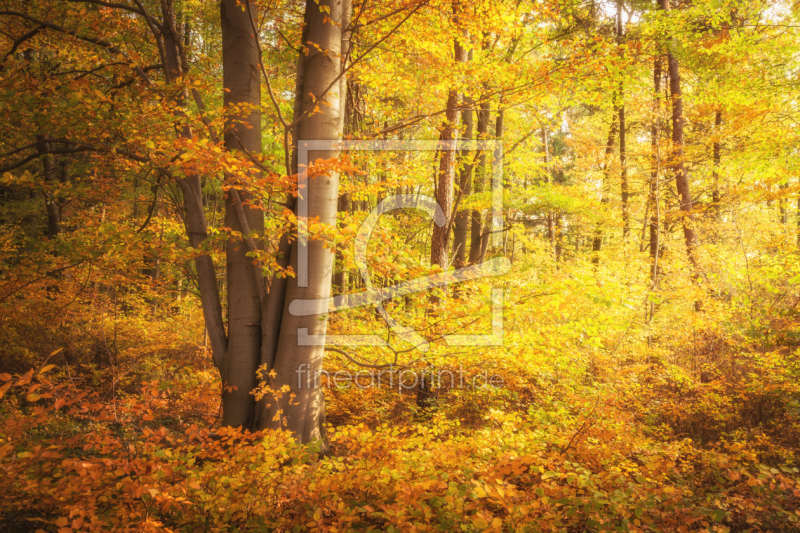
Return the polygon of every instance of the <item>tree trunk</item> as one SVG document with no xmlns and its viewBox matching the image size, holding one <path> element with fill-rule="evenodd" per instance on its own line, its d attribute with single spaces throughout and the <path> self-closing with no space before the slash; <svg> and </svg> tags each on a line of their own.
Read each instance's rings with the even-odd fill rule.
<svg viewBox="0 0 800 533">
<path fill-rule="evenodd" d="M 37 135 L 37 151 L 41 154 L 42 167 L 44 179 L 46 184 L 51 185 L 56 181 L 56 171 L 52 155 L 49 154 L 50 148 L 50 144 L 45 135 Z M 47 234 L 49 238 L 53 238 L 61 233 L 60 218 L 60 210 L 55 198 L 54 190 L 45 191 L 44 197 L 46 210 L 48 221 L 48 227 Z"/>
<path fill-rule="evenodd" d="M 301 328 L 308 334 L 324 336 L 327 328 L 327 301 L 330 296 L 333 254 L 319 239 L 300 244 L 296 239 L 291 246 L 291 265 L 298 271 L 299 246 L 307 247 L 307 286 L 300 286 L 296 276 L 288 280 L 279 338 L 273 369 L 275 377 L 270 384 L 274 391 L 287 386 L 290 392 L 277 400 L 270 398 L 265 413 L 260 419 L 259 427 L 281 427 L 290 431 L 300 443 L 318 442 L 322 439 L 322 420 L 324 416 L 324 399 L 318 379 L 322 364 L 324 343 L 311 346 L 300 343 Z M 307 114 L 300 123 L 298 140 L 336 140 L 341 138 L 339 91 L 335 80 L 341 71 L 340 53 L 342 42 L 342 28 L 328 20 L 342 21 L 343 4 L 334 0 L 307 0 L 304 20 L 306 27 L 309 54 L 305 60 L 302 109 Z M 335 224 L 338 198 L 338 174 L 330 172 L 307 180 L 306 192 L 309 219 L 318 217 L 322 224 Z M 296 300 L 319 300 L 318 313 L 310 316 L 296 316 L 291 313 L 291 303 Z M 336 158 L 339 154 L 335 149 L 309 153 L 309 160 Z M 331 105 L 320 105 L 320 99 Z M 312 113 L 318 105 L 320 110 Z"/>
<path fill-rule="evenodd" d="M 630 231 L 630 214 L 629 197 L 630 195 L 627 171 L 626 132 L 626 126 L 624 82 L 621 81 L 619 87 L 619 121 L 620 163 L 621 196 L 622 206 L 623 240 L 627 241 Z M 624 28 L 622 18 L 622 0 L 618 0 L 617 7 L 617 39 L 618 45 L 622 45 L 622 40 L 624 33 Z"/>
<path fill-rule="evenodd" d="M 350 0 L 346 0 L 343 8 L 341 25 L 342 31 L 341 43 L 342 69 L 346 68 L 346 62 L 349 58 L 351 41 L 351 31 L 349 27 L 351 22 Z M 352 111 L 347 104 L 347 94 L 348 78 L 344 74 L 339 81 L 339 130 L 344 134 L 349 123 L 348 110 Z M 334 266 L 339 265 L 333 275 L 333 289 L 338 294 L 348 293 L 347 284 L 347 273 L 343 266 L 343 252 L 337 247 Z M 337 212 L 347 214 L 350 208 L 349 192 L 339 195 Z"/>
<path fill-rule="evenodd" d="M 441 149 L 436 190 L 436 201 L 447 216 L 452 213 L 454 194 L 455 162 L 456 156 L 455 150 Z M 448 262 L 449 237 L 447 224 L 441 227 L 434 223 L 431 241 L 431 264 L 440 266 L 443 270 L 447 268 Z M 444 126 L 442 130 L 441 139 L 444 144 L 455 140 L 459 124 L 459 114 L 457 110 L 459 101 L 457 89 L 450 89 L 446 106 L 446 117 Z M 456 44 L 456 61 L 460 60 L 460 47 Z"/>
<path fill-rule="evenodd" d="M 479 261 L 481 254 L 481 250 L 483 227 L 483 214 L 481 210 L 475 209 L 471 213 L 470 243 L 469 264 L 474 264 Z M 474 170 L 474 189 L 476 193 L 480 193 L 484 191 L 486 186 L 487 170 L 487 161 L 486 150 L 480 152 L 477 166 Z M 476 140 L 488 140 L 489 120 L 490 120 L 489 101 L 483 100 L 478 113 Z"/>
<path fill-rule="evenodd" d="M 467 237 L 470 219 L 470 210 L 460 209 L 456 216 L 454 226 L 454 236 L 455 268 L 462 268 L 466 267 L 466 257 Z M 460 167 L 459 187 L 462 201 L 471 194 L 473 169 L 471 164 L 472 154 L 466 150 L 459 151 Z M 463 125 L 461 139 L 471 140 L 473 136 L 473 110 L 469 108 L 461 111 L 461 118 Z M 472 102 L 465 97 L 465 103 Z"/>
<path fill-rule="evenodd" d="M 491 210 L 487 213 L 486 220 L 483 225 L 483 230 L 481 236 L 481 240 L 480 253 L 478 262 L 482 264 L 485 260 L 493 229 L 492 212 Z M 503 141 L 504 131 L 504 111 L 501 107 L 497 112 L 495 127 L 495 138 L 500 141 Z M 484 182 L 484 190 L 487 186 L 491 188 L 493 182 L 494 168 L 499 165 L 501 168 L 504 164 L 504 156 L 502 155 L 498 158 L 492 158 L 492 174 L 487 176 Z M 502 107 L 502 95 L 498 104 Z"/>
<path fill-rule="evenodd" d="M 617 131 L 619 114 L 615 106 L 612 118 L 605 150 L 603 166 L 603 178 L 601 204 L 608 204 L 608 187 L 611 157 L 613 153 Z M 602 248 L 603 234 L 603 227 L 602 222 L 598 222 L 595 229 L 592 248 L 593 253 L 592 260 L 593 264 L 598 265 L 600 261 L 600 252 Z"/>
<path fill-rule="evenodd" d="M 682 216 L 684 235 L 688 258 L 694 271 L 692 276 L 695 281 L 699 281 L 700 269 L 697 254 L 697 238 L 695 230 L 695 222 L 688 174 L 685 167 L 684 156 L 684 123 L 680 73 L 679 64 L 672 51 L 671 43 L 667 43 L 670 89 L 670 94 L 672 102 L 672 143 L 671 164 L 680 201 L 680 209 Z M 668 12 L 670 8 L 670 0 L 662 0 L 663 9 Z M 696 309 L 701 308 L 701 303 L 696 301 Z"/>
<path fill-rule="evenodd" d="M 660 107 L 661 78 L 662 74 L 660 57 L 656 57 L 653 70 L 654 90 L 653 113 L 651 128 L 651 149 L 652 165 L 649 188 L 650 215 L 649 228 L 649 233 L 651 269 L 651 277 L 654 287 L 657 281 L 658 260 L 660 253 L 660 224 L 661 214 L 659 200 L 659 193 L 660 185 L 659 180 L 661 160 L 659 145 L 660 141 L 659 137 Z"/>
<path fill-rule="evenodd" d="M 343 265 L 344 255 L 341 249 L 337 245 L 335 264 L 336 269 L 333 275 L 333 288 L 335 293 L 340 294 L 344 294 L 348 292 L 347 284 L 348 280 L 347 272 Z M 337 209 L 337 213 L 345 214 L 349 213 L 350 201 L 349 193 L 339 194 Z"/>
<path fill-rule="evenodd" d="M 550 151 L 549 144 L 549 136 L 547 127 L 543 126 L 541 135 L 544 153 L 545 175 L 545 184 L 552 184 Z M 550 248 L 554 258 L 556 258 L 556 242 L 554 213 L 548 211 L 545 215 L 546 225 L 546 236 L 550 246 Z"/>
<path fill-rule="evenodd" d="M 715 217 L 719 217 L 719 213 L 721 205 L 721 196 L 719 179 L 720 179 L 719 171 L 721 162 L 721 127 L 723 123 L 722 109 L 717 109 L 715 116 L 715 130 L 714 128 L 715 140 L 713 146 L 713 162 L 714 168 L 713 179 L 712 206 L 714 211 Z"/>
<path fill-rule="evenodd" d="M 248 249 L 243 239 L 230 238 L 226 247 L 228 291 L 228 345 L 223 364 L 223 426 L 245 426 L 253 414 L 254 398 L 251 392 L 256 387 L 256 370 L 260 360 L 261 324 L 261 304 L 258 285 L 260 274 L 254 273 L 254 259 L 247 257 Z M 225 108 L 247 103 L 245 110 L 226 120 L 224 142 L 229 151 L 245 150 L 251 153 L 261 153 L 261 82 L 259 68 L 259 54 L 250 19 L 258 20 L 257 14 L 242 9 L 242 5 L 235 0 L 222 0 L 220 5 L 221 13 L 224 102 Z M 263 211 L 248 206 L 249 194 L 239 191 L 247 225 L 252 232 L 263 235 Z M 247 233 L 239 216 L 233 190 L 229 190 L 226 196 L 226 226 L 235 231 Z M 254 12 L 255 7 L 249 4 Z"/>
</svg>

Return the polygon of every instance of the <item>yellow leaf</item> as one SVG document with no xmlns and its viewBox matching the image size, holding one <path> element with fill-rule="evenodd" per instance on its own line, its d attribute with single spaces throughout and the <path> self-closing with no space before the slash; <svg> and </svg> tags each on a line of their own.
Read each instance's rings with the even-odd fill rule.
<svg viewBox="0 0 800 533">
<path fill-rule="evenodd" d="M 479 529 L 486 529 L 489 525 L 487 521 L 484 519 L 480 517 L 475 517 L 477 518 L 473 518 L 472 522 L 475 527 Z"/>
<path fill-rule="evenodd" d="M 57 366 L 53 364 L 49 364 L 42 368 L 39 373 L 42 374 L 49 371 L 56 367 Z"/>
</svg>

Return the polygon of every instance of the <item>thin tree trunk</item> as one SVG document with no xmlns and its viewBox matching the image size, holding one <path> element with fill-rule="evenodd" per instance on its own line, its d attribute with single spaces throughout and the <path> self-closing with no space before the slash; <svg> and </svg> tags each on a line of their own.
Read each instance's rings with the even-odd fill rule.
<svg viewBox="0 0 800 533">
<path fill-rule="evenodd" d="M 50 145 L 45 135 L 37 135 L 37 150 L 41 155 L 42 167 L 45 184 L 52 185 L 56 180 L 56 171 L 52 155 L 49 154 L 50 149 Z M 47 234 L 49 238 L 53 238 L 61 233 L 60 220 L 60 209 L 55 199 L 53 190 L 49 191 L 45 191 L 44 197 L 46 210 L 48 221 L 48 227 Z"/>
<path fill-rule="evenodd" d="M 452 212 L 454 196 L 455 164 L 456 154 L 455 150 L 444 149 L 440 151 L 440 157 L 436 190 L 436 201 L 447 216 Z M 447 224 L 441 227 L 434 223 L 431 241 L 431 264 L 439 266 L 446 270 L 448 263 L 449 236 Z M 459 115 L 457 108 L 459 101 L 457 89 L 450 89 L 446 106 L 446 116 L 441 138 L 444 144 L 455 140 L 459 124 Z M 456 44 L 456 59 L 461 60 L 460 47 Z"/>
<path fill-rule="evenodd" d="M 487 211 L 486 219 L 483 225 L 483 230 L 481 236 L 480 256 L 477 262 L 484 263 L 487 254 L 488 247 L 492 234 L 493 228 L 492 211 Z M 495 138 L 500 141 L 503 141 L 504 131 L 504 111 L 501 107 L 497 112 L 495 127 Z M 484 183 L 484 188 L 488 187 L 492 187 L 494 171 L 495 167 L 499 165 L 501 169 L 504 164 L 504 156 L 497 158 L 493 157 L 492 162 L 492 174 L 487 176 Z M 502 106 L 502 95 L 499 102 L 499 107 Z"/>
<path fill-rule="evenodd" d="M 609 180 L 611 156 L 612 156 L 616 139 L 619 115 L 616 108 L 613 113 L 604 155 L 603 170 L 603 178 L 601 204 L 608 204 L 608 184 Z M 600 261 L 600 252 L 602 248 L 603 236 L 603 225 L 601 221 L 596 224 L 593 240 L 592 247 L 593 254 L 592 259 L 593 264 L 598 265 Z"/>
<path fill-rule="evenodd" d="M 694 271 L 692 277 L 695 281 L 699 281 L 700 269 L 697 253 L 697 237 L 695 229 L 695 222 L 688 173 L 685 167 L 684 156 L 684 126 L 683 105 L 679 64 L 672 51 L 672 43 L 667 43 L 670 86 L 670 94 L 672 102 L 672 143 L 671 164 L 680 201 L 680 209 L 682 216 L 684 235 L 688 258 Z M 662 0 L 663 9 L 668 12 L 670 8 L 670 0 Z M 700 310 L 701 302 L 696 302 L 696 309 Z"/>
<path fill-rule="evenodd" d="M 260 361 L 261 343 L 261 302 L 253 258 L 247 257 L 248 249 L 244 239 L 230 238 L 226 246 L 228 291 L 228 347 L 223 364 L 223 426 L 245 426 L 251 419 L 255 399 L 251 393 L 256 385 L 256 370 Z M 252 15 L 235 0 L 222 0 L 220 6 L 223 52 L 223 101 L 226 108 L 247 103 L 247 111 L 227 119 L 224 140 L 225 147 L 230 151 L 246 150 L 251 153 L 261 153 L 261 82 L 259 68 L 259 54 L 250 19 L 259 20 L 251 3 Z M 226 196 L 226 227 L 245 234 L 247 229 L 263 236 L 263 211 L 248 205 L 249 193 L 238 191 L 246 221 L 240 219 L 236 199 L 232 189 Z"/>
<path fill-rule="evenodd" d="M 630 212 L 629 199 L 630 193 L 627 172 L 626 129 L 624 82 L 621 81 L 619 87 L 619 128 L 620 154 L 620 173 L 623 229 L 623 240 L 627 241 L 630 231 Z M 621 46 L 624 33 L 624 29 L 622 17 L 622 0 L 618 0 L 617 7 L 617 42 Z"/>
<path fill-rule="evenodd" d="M 265 414 L 260 417 L 260 427 L 281 427 L 290 431 L 300 443 L 319 442 L 324 449 L 322 422 L 324 415 L 324 399 L 318 379 L 322 365 L 324 342 L 311 346 L 301 343 L 300 334 L 324 336 L 327 328 L 327 302 L 330 295 L 333 258 L 332 252 L 319 239 L 300 244 L 296 239 L 291 246 L 291 265 L 298 271 L 299 246 L 305 246 L 307 250 L 307 286 L 300 286 L 296 276 L 288 280 L 278 345 L 273 368 L 275 377 L 271 382 L 272 389 L 277 391 L 286 386 L 290 392 L 277 400 L 270 398 Z M 341 138 L 340 104 L 338 90 L 325 92 L 335 81 L 341 70 L 340 54 L 342 42 L 341 27 L 326 20 L 341 21 L 344 5 L 336 0 L 307 0 L 304 19 L 307 33 L 306 40 L 311 42 L 305 64 L 302 111 L 309 113 L 300 123 L 298 140 L 336 140 Z M 338 194 L 338 174 L 331 172 L 308 180 L 305 194 L 307 198 L 309 219 L 318 217 L 322 224 L 335 224 Z M 294 300 L 317 300 L 319 304 L 317 315 L 295 316 L 291 311 Z M 311 160 L 336 158 L 339 154 L 335 149 L 310 153 Z M 319 105 L 322 99 L 329 105 Z M 318 105 L 320 111 L 311 113 Z"/>
<path fill-rule="evenodd" d="M 460 209 L 456 216 L 454 226 L 454 236 L 455 268 L 462 268 L 466 266 L 466 258 L 467 236 L 469 228 L 470 216 L 470 211 L 466 209 Z M 473 169 L 470 163 L 472 156 L 470 152 L 462 149 L 459 153 L 460 165 L 460 171 L 459 186 L 461 191 L 462 198 L 466 198 L 471 194 Z M 463 126 L 461 138 L 467 140 L 472 139 L 474 133 L 473 128 L 473 111 L 470 107 L 461 111 L 461 118 Z M 463 97 L 466 104 L 472 102 L 467 97 Z"/>
<path fill-rule="evenodd" d="M 656 57 L 654 61 L 653 79 L 654 83 L 653 115 L 651 126 L 651 156 L 652 166 L 650 178 L 649 191 L 650 212 L 649 231 L 651 270 L 651 277 L 655 286 L 657 279 L 658 259 L 660 252 L 660 218 L 659 191 L 660 187 L 659 174 L 661 164 L 660 149 L 659 125 L 661 116 L 660 96 L 662 71 L 660 58 Z"/>
<path fill-rule="evenodd" d="M 470 243 L 469 264 L 474 264 L 479 261 L 481 254 L 481 250 L 483 227 L 483 215 L 482 211 L 478 209 L 473 209 L 471 213 Z M 484 99 L 480 106 L 478 113 L 476 140 L 488 140 L 489 121 L 490 119 L 489 102 Z M 485 190 L 487 174 L 487 156 L 485 150 L 480 153 L 476 169 L 474 169 L 474 191 L 479 194 Z"/>
<path fill-rule="evenodd" d="M 544 152 L 545 174 L 545 184 L 552 184 L 550 151 L 549 142 L 549 136 L 547 127 L 543 125 L 541 137 Z M 554 258 L 556 258 L 556 244 L 555 225 L 554 214 L 548 211 L 545 215 L 547 239 L 550 245 L 550 248 Z"/>
<path fill-rule="evenodd" d="M 342 31 L 341 43 L 342 69 L 346 68 L 346 62 L 350 53 L 351 38 L 350 23 L 351 15 L 350 0 L 346 0 L 343 8 L 341 25 Z M 340 122 L 339 129 L 343 135 L 351 121 L 347 112 L 352 110 L 347 104 L 348 100 L 347 95 L 348 78 L 344 74 L 339 81 L 339 118 Z M 347 293 L 347 273 L 343 265 L 343 254 L 341 249 L 337 247 L 334 266 L 339 265 L 333 275 L 333 289 L 338 294 Z M 350 207 L 349 193 L 339 194 L 337 213 L 348 214 Z"/>
<path fill-rule="evenodd" d="M 202 255 L 195 258 L 195 263 L 203 313 L 212 353 L 212 361 L 222 375 L 224 357 L 227 350 L 228 341 L 222 316 L 222 309 L 216 272 L 211 256 Z M 198 174 L 190 174 L 184 178 L 175 178 L 183 194 L 186 214 L 186 228 L 190 245 L 196 249 L 202 248 L 204 242 L 209 235 L 204 210 L 201 180 Z M 174 25 L 175 19 L 172 3 L 162 2 L 163 26 L 166 31 L 159 32 L 157 38 L 163 42 L 164 54 L 162 58 L 164 79 L 169 83 L 176 77 L 183 75 L 185 53 L 181 54 L 181 43 Z M 186 104 L 185 92 L 181 91 L 175 99 L 178 109 L 181 110 Z M 178 135 L 184 138 L 192 138 L 192 131 L 185 125 L 178 128 Z"/>
<path fill-rule="evenodd" d="M 715 139 L 713 146 L 713 163 L 714 167 L 713 180 L 712 204 L 715 217 L 719 217 L 721 204 L 720 179 L 721 151 L 721 127 L 723 123 L 722 109 L 717 109 L 715 116 L 715 127 L 714 131 Z"/>
<path fill-rule="evenodd" d="M 228 342 L 222 315 L 222 309 L 215 266 L 210 255 L 201 255 L 194 258 L 200 292 L 202 309 L 206 326 L 214 364 L 221 371 Z M 201 181 L 199 175 L 190 175 L 183 179 L 176 180 L 183 193 L 186 215 L 186 224 L 190 247 L 200 250 L 208 236 L 208 231 L 203 207 Z"/>
<path fill-rule="evenodd" d="M 337 245 L 335 264 L 335 270 L 333 276 L 333 288 L 335 293 L 340 294 L 344 294 L 348 292 L 347 287 L 347 272 L 343 265 L 344 255 L 341 249 Z M 345 214 L 349 213 L 350 203 L 349 193 L 339 194 L 337 209 L 337 212 L 341 214 Z"/>
</svg>

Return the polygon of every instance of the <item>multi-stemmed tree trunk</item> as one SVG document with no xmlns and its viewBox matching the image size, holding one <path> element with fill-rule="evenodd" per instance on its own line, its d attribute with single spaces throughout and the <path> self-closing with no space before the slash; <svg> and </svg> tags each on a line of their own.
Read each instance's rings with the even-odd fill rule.
<svg viewBox="0 0 800 533">
<path fill-rule="evenodd" d="M 295 240 L 291 246 L 291 265 L 297 273 L 300 246 L 305 247 L 307 252 L 307 282 L 301 287 L 299 277 L 292 277 L 287 283 L 278 343 L 272 368 L 275 377 L 269 383 L 275 392 L 285 386 L 291 392 L 278 400 L 268 399 L 265 412 L 260 415 L 259 424 L 260 428 L 281 427 L 290 431 L 300 443 L 320 441 L 322 437 L 321 418 L 324 414 L 324 397 L 316 378 L 321 371 L 324 343 L 302 343 L 301 334 L 324 336 L 327 328 L 327 301 L 330 295 L 333 260 L 333 254 L 320 239 L 302 243 Z M 337 140 L 341 138 L 341 129 L 338 78 L 341 72 L 342 27 L 330 21 L 341 21 L 343 10 L 349 8 L 336 0 L 307 0 L 304 20 L 308 53 L 304 63 L 302 117 L 296 142 L 300 143 L 305 140 Z M 335 224 L 338 195 L 338 174 L 330 170 L 304 180 L 309 219 L 317 217 L 322 224 Z M 317 315 L 295 316 L 291 311 L 291 304 L 296 300 L 316 300 L 320 302 Z M 337 158 L 338 149 L 310 152 L 309 160 Z"/>
<path fill-rule="evenodd" d="M 260 360 L 261 344 L 261 304 L 259 286 L 262 274 L 254 264 L 254 259 L 247 257 L 248 248 L 242 238 L 229 238 L 226 249 L 228 294 L 228 345 L 223 362 L 222 372 L 223 384 L 223 425 L 240 426 L 248 424 L 253 412 L 254 398 L 251 392 L 256 387 L 256 370 Z M 252 154 L 261 152 L 261 86 L 259 50 L 253 34 L 251 19 L 258 20 L 257 13 L 251 13 L 235 0 L 222 0 L 220 7 L 222 37 L 223 93 L 223 101 L 226 108 L 238 107 L 241 111 L 227 118 L 224 135 L 224 146 L 231 151 L 246 151 Z M 259 235 L 263 234 L 263 211 L 248 204 L 250 199 L 246 192 L 230 189 L 226 196 L 225 226 L 243 234 L 248 233 L 239 215 L 236 194 L 241 202 L 248 229 Z M 248 9 L 255 10 L 254 5 L 247 3 Z"/>
</svg>

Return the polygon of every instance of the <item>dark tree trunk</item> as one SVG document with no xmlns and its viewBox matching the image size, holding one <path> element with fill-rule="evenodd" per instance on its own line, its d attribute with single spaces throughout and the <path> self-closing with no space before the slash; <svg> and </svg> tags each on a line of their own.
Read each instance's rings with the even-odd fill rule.
<svg viewBox="0 0 800 533">
<path fill-rule="evenodd" d="M 44 197 L 48 223 L 47 236 L 52 239 L 61 233 L 61 216 L 60 209 L 56 200 L 53 184 L 57 181 L 56 170 L 52 155 L 48 154 L 52 148 L 45 135 L 37 135 L 37 150 L 41 155 L 42 166 L 44 181 L 51 190 L 45 192 Z"/>
<path fill-rule="evenodd" d="M 700 269 L 698 258 L 696 227 L 688 173 L 685 166 L 684 141 L 684 126 L 683 105 L 679 64 L 672 51 L 672 43 L 667 43 L 670 89 L 670 94 L 672 102 L 672 137 L 671 166 L 679 196 L 685 242 L 688 258 L 694 272 L 692 276 L 695 281 L 699 281 Z M 670 8 L 670 0 L 662 0 L 663 9 L 668 12 Z M 700 309 L 701 303 L 696 301 L 696 309 Z"/>
<path fill-rule="evenodd" d="M 480 255 L 478 261 L 480 263 L 484 262 L 487 254 L 488 247 L 492 234 L 493 229 L 492 216 L 492 212 L 489 211 L 484 222 L 481 237 Z M 504 134 L 504 111 L 501 107 L 497 112 L 495 127 L 495 139 L 502 141 Z M 484 188 L 491 187 L 495 167 L 500 165 L 501 171 L 504 164 L 504 155 L 497 158 L 493 157 L 492 162 L 492 175 L 486 177 L 484 184 Z M 498 105 L 502 107 L 502 96 Z"/>
<path fill-rule="evenodd" d="M 465 209 L 459 209 L 454 222 L 454 243 L 455 259 L 454 263 L 456 268 L 462 268 L 466 266 L 467 256 L 466 249 L 470 218 L 470 211 Z M 460 166 L 459 187 L 462 200 L 471 194 L 473 169 L 470 163 L 473 157 L 470 151 L 462 150 L 459 153 Z M 461 120 L 463 125 L 461 139 L 471 140 L 474 134 L 473 127 L 473 111 L 470 107 L 461 111 Z M 465 96 L 465 104 L 470 102 Z"/>
<path fill-rule="evenodd" d="M 627 241 L 630 231 L 630 210 L 629 201 L 630 193 L 627 172 L 626 129 L 626 120 L 624 82 L 620 82 L 619 91 L 619 115 L 620 169 L 621 197 L 622 205 L 623 239 Z M 617 7 L 617 41 L 620 46 L 623 42 L 624 28 L 622 16 L 622 0 L 618 0 Z"/>
<path fill-rule="evenodd" d="M 469 264 L 474 264 L 479 261 L 481 254 L 481 250 L 483 227 L 483 211 L 475 209 L 471 211 L 470 219 L 470 241 Z M 473 190 L 477 193 L 483 192 L 485 190 L 487 178 L 487 158 L 486 151 L 481 151 L 475 170 L 474 168 Z M 480 106 L 478 113 L 476 140 L 488 140 L 490 114 L 488 101 L 483 100 Z"/>
<path fill-rule="evenodd" d="M 716 217 L 718 217 L 721 205 L 720 178 L 719 171 L 721 163 L 721 127 L 723 123 L 722 109 L 717 109 L 715 116 L 715 127 L 714 131 L 715 137 L 715 141 L 713 145 L 713 160 L 714 170 L 713 179 L 712 206 Z"/>
<path fill-rule="evenodd" d="M 659 133 L 660 113 L 661 108 L 660 103 L 661 78 L 662 74 L 660 57 L 655 57 L 653 74 L 654 86 L 653 116 L 651 126 L 651 157 L 652 165 L 649 188 L 650 215 L 649 226 L 649 250 L 651 262 L 651 276 L 654 285 L 657 280 L 658 258 L 660 254 L 660 223 L 661 215 L 659 197 L 660 184 L 659 180 L 661 160 L 659 145 L 660 141 Z"/>
<path fill-rule="evenodd" d="M 608 193 L 611 156 L 612 156 L 616 139 L 619 115 L 615 106 L 612 117 L 604 155 L 603 170 L 603 178 L 601 204 L 608 204 Z M 602 248 L 603 236 L 603 223 L 601 221 L 596 224 L 592 245 L 593 256 L 591 261 L 597 266 L 600 261 L 600 252 Z"/>
</svg>

